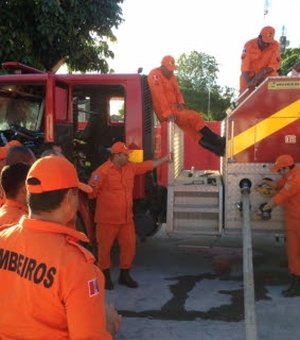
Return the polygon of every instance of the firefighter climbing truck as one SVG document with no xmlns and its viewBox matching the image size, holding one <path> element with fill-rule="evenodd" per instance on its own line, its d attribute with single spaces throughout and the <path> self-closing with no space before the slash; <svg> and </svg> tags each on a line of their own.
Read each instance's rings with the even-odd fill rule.
<svg viewBox="0 0 300 340">
<path fill-rule="evenodd" d="M 242 224 L 239 182 L 246 177 L 252 182 L 251 196 L 251 228 L 256 232 L 280 233 L 284 229 L 281 208 L 274 209 L 270 219 L 258 214 L 260 205 L 269 199 L 266 191 L 254 189 L 264 177 L 276 178 L 276 174 L 270 173 L 270 167 L 279 154 L 290 153 L 296 162 L 300 162 L 300 76 L 268 78 L 235 107 L 223 122 L 208 123 L 217 132 L 222 129 L 227 138 L 226 156 L 220 160 L 192 142 L 172 123 L 158 123 L 152 110 L 151 99 L 146 76 L 138 74 L 56 74 L 43 72 L 15 62 L 3 63 L 7 73 L 0 76 L 0 144 L 5 145 L 10 139 L 17 139 L 30 148 L 39 156 L 44 142 L 55 142 L 61 144 L 65 155 L 76 164 L 81 179 L 86 181 L 93 170 L 108 158 L 110 146 L 116 141 L 124 141 L 132 150 L 132 161 L 157 158 L 169 152 L 173 152 L 173 162 L 163 165 L 152 173 L 136 178 L 134 193 L 134 213 L 137 232 L 142 237 L 152 235 L 162 223 L 166 221 L 166 231 L 171 235 L 240 233 Z M 79 216 L 84 220 L 88 216 Z"/>
</svg>

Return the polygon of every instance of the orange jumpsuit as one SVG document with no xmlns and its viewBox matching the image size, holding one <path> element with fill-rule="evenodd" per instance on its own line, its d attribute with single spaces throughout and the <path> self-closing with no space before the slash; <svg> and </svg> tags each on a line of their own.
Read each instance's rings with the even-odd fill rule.
<svg viewBox="0 0 300 340">
<path fill-rule="evenodd" d="M 92 254 L 78 244 L 76 240 L 88 241 L 85 235 L 59 224 L 22 217 L 18 225 L 11 227 L 0 232 L 0 339 L 99 339 L 103 340 L 112 339 L 111 335 L 106 331 L 106 320 L 104 298 L 104 281 L 103 276 L 98 267 L 94 265 L 94 258 Z"/>
<path fill-rule="evenodd" d="M 148 74 L 148 83 L 150 88 L 152 100 L 153 108 L 160 122 L 166 121 L 168 117 L 173 114 L 176 116 L 175 123 L 197 143 L 202 136 L 198 132 L 206 125 L 201 115 L 195 111 L 186 109 L 180 110 L 177 108 L 178 104 L 184 104 L 184 100 L 180 90 L 175 76 L 174 75 L 169 79 L 165 77 L 159 68 L 155 68 Z"/>
<path fill-rule="evenodd" d="M 269 67 L 273 69 L 273 72 L 267 74 L 266 76 L 278 76 L 278 70 L 280 67 L 280 48 L 279 43 L 275 41 L 266 48 L 261 50 L 258 45 L 258 38 L 254 39 L 250 40 L 245 44 L 242 55 L 241 72 L 249 72 L 250 79 L 252 79 L 258 71 L 259 71 L 263 68 Z M 243 92 L 247 88 L 247 84 L 242 74 L 241 73 L 240 80 L 240 92 Z"/>
<path fill-rule="evenodd" d="M 277 182 L 277 186 L 280 191 L 272 198 L 272 202 L 276 205 L 282 204 L 284 209 L 286 237 L 287 241 L 286 245 L 288 261 L 289 271 L 295 275 L 300 276 L 300 209 L 299 211 L 300 203 L 300 170 L 298 167 L 294 167 L 285 177 L 281 179 Z"/>
<path fill-rule="evenodd" d="M 27 206 L 17 201 L 9 199 L 6 199 L 4 205 L 1 206 L 0 211 L 0 226 L 6 224 L 17 224 L 21 217 L 28 214 L 28 210 Z"/>
<path fill-rule="evenodd" d="M 130 269 L 135 255 L 136 247 L 136 241 L 134 224 L 133 219 L 133 194 L 134 180 L 135 176 L 143 174 L 153 169 L 153 161 L 146 161 L 142 163 L 128 163 L 121 167 L 115 166 L 109 159 L 94 171 L 91 176 L 89 183 L 94 188 L 93 192 L 88 196 L 91 198 L 96 198 L 96 209 L 95 214 L 96 234 L 98 245 L 98 258 L 99 266 L 102 270 L 110 268 L 111 264 L 110 252 L 115 239 L 117 239 L 120 246 L 120 269 Z"/>
</svg>

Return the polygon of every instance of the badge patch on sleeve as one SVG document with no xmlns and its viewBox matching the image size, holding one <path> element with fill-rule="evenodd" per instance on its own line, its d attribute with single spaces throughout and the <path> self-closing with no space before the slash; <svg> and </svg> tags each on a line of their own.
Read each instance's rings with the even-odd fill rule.
<svg viewBox="0 0 300 340">
<path fill-rule="evenodd" d="M 157 74 L 154 74 L 153 76 L 153 80 L 155 85 L 159 85 L 159 78 Z"/>
<path fill-rule="evenodd" d="M 88 281 L 89 297 L 91 297 L 99 294 L 99 287 L 97 279 L 96 278 Z"/>
<path fill-rule="evenodd" d="M 98 175 L 94 175 L 93 178 L 92 177 L 89 181 L 89 185 L 93 187 L 97 187 L 96 186 L 100 179 L 100 176 Z"/>
</svg>

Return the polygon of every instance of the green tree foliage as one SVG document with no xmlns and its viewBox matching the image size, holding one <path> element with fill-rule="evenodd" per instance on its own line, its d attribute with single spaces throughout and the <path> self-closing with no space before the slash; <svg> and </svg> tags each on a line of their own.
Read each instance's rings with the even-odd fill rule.
<svg viewBox="0 0 300 340">
<path fill-rule="evenodd" d="M 214 57 L 207 54 L 195 51 L 193 51 L 189 54 L 182 54 L 177 61 L 177 74 L 178 82 L 188 107 L 202 113 L 206 120 L 222 120 L 226 115 L 225 111 L 229 107 L 233 97 L 234 91 L 230 87 L 223 88 L 217 85 L 217 75 L 219 71 L 218 65 Z"/>
<path fill-rule="evenodd" d="M 107 43 L 116 39 L 112 32 L 112 28 L 117 27 L 123 21 L 120 4 L 124 0 L 6 0 L 0 2 L 0 41 L 2 47 L 0 51 L 0 62 L 15 60 L 43 70 L 49 70 L 62 61 L 67 60 L 69 67 L 74 70 L 82 71 L 97 70 L 106 73 L 109 69 L 106 59 L 114 56 Z"/>
<path fill-rule="evenodd" d="M 300 62 L 300 48 L 286 48 L 281 54 L 281 60 L 280 75 L 286 75 L 293 67 L 296 63 Z"/>
</svg>

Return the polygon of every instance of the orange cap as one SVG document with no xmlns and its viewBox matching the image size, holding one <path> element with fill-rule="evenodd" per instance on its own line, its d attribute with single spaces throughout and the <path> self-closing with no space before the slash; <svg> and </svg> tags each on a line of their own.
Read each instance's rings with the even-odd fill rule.
<svg viewBox="0 0 300 340">
<path fill-rule="evenodd" d="M 161 65 L 165 67 L 170 71 L 174 71 L 176 69 L 175 60 L 172 56 L 168 55 L 166 56 L 164 56 L 161 62 Z"/>
<path fill-rule="evenodd" d="M 0 160 L 2 160 L 6 159 L 8 150 L 12 147 L 16 146 L 20 146 L 22 145 L 19 141 L 15 140 L 12 140 L 10 141 L 6 144 L 5 145 L 0 147 Z"/>
<path fill-rule="evenodd" d="M 11 140 L 4 146 L 7 148 L 9 148 L 17 146 L 22 146 L 22 143 L 17 140 Z"/>
<path fill-rule="evenodd" d="M 65 158 L 60 156 L 52 155 L 51 156 L 43 157 L 37 160 L 31 167 L 27 176 L 26 181 L 26 187 L 29 193 L 42 193 L 56 190 L 72 188 L 78 188 L 83 191 L 88 193 L 92 192 L 92 188 L 90 186 L 79 181 L 78 177 L 77 172 L 73 164 Z"/>
<path fill-rule="evenodd" d="M 7 148 L 5 146 L 1 146 L 3 147 L 0 147 L 0 161 L 6 159 L 7 155 Z"/>
<path fill-rule="evenodd" d="M 281 169 L 281 168 L 290 166 L 294 164 L 295 163 L 293 157 L 291 155 L 285 154 L 287 155 L 282 155 L 278 157 L 277 158 L 274 165 L 271 169 L 272 172 L 276 172 Z"/>
<path fill-rule="evenodd" d="M 114 154 L 121 153 L 128 154 L 132 151 L 131 150 L 127 148 L 127 147 L 124 143 L 120 142 L 117 142 L 113 144 L 111 150 L 112 154 Z"/>
<path fill-rule="evenodd" d="M 265 26 L 267 27 L 263 27 L 260 33 L 261 38 L 263 42 L 267 43 L 271 43 L 274 42 L 275 30 L 274 28 L 270 26 Z"/>
</svg>

